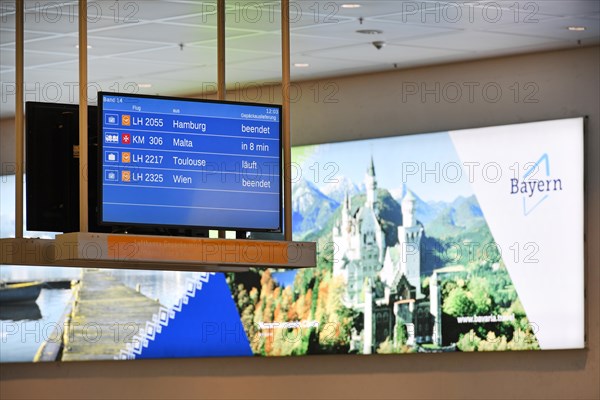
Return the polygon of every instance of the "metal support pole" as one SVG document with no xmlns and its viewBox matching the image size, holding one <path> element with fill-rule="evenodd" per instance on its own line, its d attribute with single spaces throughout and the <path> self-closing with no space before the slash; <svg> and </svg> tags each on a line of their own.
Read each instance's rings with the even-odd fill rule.
<svg viewBox="0 0 600 400">
<path fill-rule="evenodd" d="M 79 0 L 79 208 L 80 232 L 88 232 L 88 131 L 88 89 L 87 58 L 87 0 Z"/>
<path fill-rule="evenodd" d="M 23 238 L 23 185 L 24 163 L 24 0 L 18 0 L 16 4 L 16 85 L 15 124 L 16 146 L 15 197 L 15 238 Z"/>
<path fill-rule="evenodd" d="M 218 73 L 217 92 L 218 100 L 225 100 L 226 96 L 226 77 L 225 73 L 226 61 L 226 39 L 225 0 L 218 0 L 217 7 L 217 45 L 218 55 L 217 53 L 218 61 Z"/>
<path fill-rule="evenodd" d="M 289 0 L 281 0 L 282 46 L 282 122 L 283 130 L 282 135 L 284 170 L 284 211 L 285 241 L 292 241 L 292 217 L 291 182 L 291 143 L 290 128 L 291 124 L 290 117 L 290 80 L 290 29 Z"/>
<path fill-rule="evenodd" d="M 226 96 L 226 47 L 226 41 L 225 0 L 218 0 L 217 3 L 217 73 L 217 96 L 218 100 L 225 100 Z M 218 238 L 226 238 L 226 231 L 219 230 L 218 233 Z"/>
</svg>

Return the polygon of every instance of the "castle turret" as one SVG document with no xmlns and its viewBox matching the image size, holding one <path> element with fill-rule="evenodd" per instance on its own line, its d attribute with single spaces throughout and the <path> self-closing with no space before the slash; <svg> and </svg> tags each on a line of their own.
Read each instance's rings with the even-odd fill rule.
<svg viewBox="0 0 600 400">
<path fill-rule="evenodd" d="M 366 206 L 376 211 L 377 206 L 376 201 L 377 203 L 377 183 L 373 158 L 371 156 L 371 162 L 366 174 L 365 181 L 367 199 L 366 200 Z"/>
<path fill-rule="evenodd" d="M 342 210 L 342 218 L 341 222 L 342 226 L 342 230 L 348 231 L 349 226 L 350 208 L 350 199 L 349 195 L 347 191 L 345 191 L 344 200 L 343 199 Z"/>
<path fill-rule="evenodd" d="M 412 192 L 408 190 L 401 204 L 403 220 L 403 226 L 407 228 L 416 226 L 415 207 L 416 199 Z"/>
<path fill-rule="evenodd" d="M 363 314 L 364 318 L 363 343 L 363 354 L 371 354 L 373 350 L 374 323 L 373 318 L 373 297 L 372 282 L 370 279 L 366 279 L 364 283 L 364 310 Z"/>
<path fill-rule="evenodd" d="M 417 291 L 417 296 L 421 296 L 420 274 L 421 252 L 421 242 L 423 231 L 423 226 L 417 223 L 415 212 L 415 208 L 416 198 L 412 192 L 408 190 L 401 204 L 403 219 L 403 225 L 398 227 L 398 238 L 402 253 L 404 254 L 400 263 L 400 270 L 407 278 L 411 285 L 415 286 Z"/>
</svg>

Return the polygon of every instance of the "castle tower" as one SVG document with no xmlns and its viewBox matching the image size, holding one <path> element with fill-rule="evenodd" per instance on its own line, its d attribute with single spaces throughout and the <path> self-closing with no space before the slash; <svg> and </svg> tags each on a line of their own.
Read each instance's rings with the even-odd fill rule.
<svg viewBox="0 0 600 400">
<path fill-rule="evenodd" d="M 415 207 L 416 199 L 412 192 L 409 190 L 402 201 L 401 208 L 402 206 L 403 225 L 398 227 L 398 238 L 403 256 L 401 262 L 400 270 L 406 276 L 411 285 L 416 286 L 416 294 L 418 298 L 421 294 L 420 274 L 421 254 L 421 243 L 423 227 L 417 223 L 415 212 Z"/>
<path fill-rule="evenodd" d="M 336 254 L 333 261 L 333 272 L 334 276 L 342 276 L 347 283 L 351 275 L 350 270 L 356 269 L 350 263 L 359 257 L 359 250 L 358 237 L 355 232 L 354 224 L 355 224 L 351 209 L 351 198 L 347 191 L 342 202 L 340 221 L 333 228 L 332 237 Z M 349 298 L 356 297 L 352 290 L 345 295 Z"/>
<path fill-rule="evenodd" d="M 349 308 L 361 309 L 365 306 L 363 296 L 361 296 L 365 279 L 370 279 L 373 283 L 382 267 L 386 252 L 385 233 L 382 228 L 379 219 L 379 205 L 377 199 L 377 185 L 373 160 L 372 158 L 365 178 L 366 194 L 366 200 L 364 206 L 352 209 L 350 196 L 347 192 L 341 206 L 341 214 L 338 225 L 334 226 L 332 238 L 336 249 L 336 255 L 333 261 L 333 275 L 342 277 L 345 283 L 344 304 Z"/>
<path fill-rule="evenodd" d="M 374 327 L 373 314 L 373 298 L 372 283 L 371 279 L 366 279 L 364 283 L 364 290 L 365 295 L 364 302 L 364 310 L 363 314 L 364 318 L 363 343 L 363 354 L 372 354 L 373 348 Z"/>
<path fill-rule="evenodd" d="M 441 289 L 439 284 L 438 275 L 436 271 L 430 276 L 430 313 L 434 318 L 434 324 L 432 338 L 434 344 L 441 346 L 442 344 L 442 308 Z"/>
<path fill-rule="evenodd" d="M 367 199 L 366 200 L 366 206 L 376 211 L 377 205 L 377 183 L 373 158 L 371 156 L 371 162 L 366 174 L 365 181 Z"/>
<path fill-rule="evenodd" d="M 407 193 L 402 201 L 401 207 L 402 211 L 403 221 L 403 227 L 414 227 L 416 224 L 415 211 L 415 207 L 416 199 L 413 194 L 409 189 Z"/>
<path fill-rule="evenodd" d="M 348 231 L 349 225 L 350 210 L 351 208 L 350 197 L 347 191 L 345 191 L 344 200 L 343 199 L 342 210 L 342 218 L 341 227 L 342 231 Z"/>
</svg>

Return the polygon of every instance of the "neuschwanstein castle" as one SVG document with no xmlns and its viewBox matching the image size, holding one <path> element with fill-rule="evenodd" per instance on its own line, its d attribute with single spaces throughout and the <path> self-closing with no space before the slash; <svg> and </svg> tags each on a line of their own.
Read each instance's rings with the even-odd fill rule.
<svg viewBox="0 0 600 400">
<path fill-rule="evenodd" d="M 366 195 L 366 203 L 357 209 L 352 207 L 350 196 L 346 193 L 342 206 L 341 217 L 333 228 L 333 241 L 337 251 L 333 267 L 333 276 L 342 276 L 346 286 L 343 301 L 346 306 L 362 314 L 364 321 L 362 332 L 355 331 L 352 339 L 351 350 L 368 354 L 374 352 L 381 343 L 388 339 L 396 341 L 397 324 L 402 324 L 408 338 L 406 344 L 411 345 L 422 343 L 440 342 L 436 330 L 440 314 L 438 293 L 436 289 L 432 301 L 421 293 L 421 241 L 424 231 L 424 226 L 415 219 L 415 198 L 409 190 L 401 201 L 402 225 L 398 227 L 398 243 L 390 247 L 386 245 L 386 235 L 381 224 L 380 213 L 381 207 L 377 195 L 377 183 L 373 158 L 365 176 Z"/>
</svg>

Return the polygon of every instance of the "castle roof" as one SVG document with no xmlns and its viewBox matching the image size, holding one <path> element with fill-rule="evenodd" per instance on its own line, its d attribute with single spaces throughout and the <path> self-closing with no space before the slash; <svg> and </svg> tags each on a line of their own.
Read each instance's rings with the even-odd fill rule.
<svg viewBox="0 0 600 400">
<path fill-rule="evenodd" d="M 371 155 L 371 160 L 370 165 L 367 171 L 368 175 L 375 177 L 375 170 L 373 157 Z"/>
<path fill-rule="evenodd" d="M 403 200 L 404 201 L 416 201 L 416 198 L 410 189 L 408 189 L 406 194 Z"/>
</svg>

